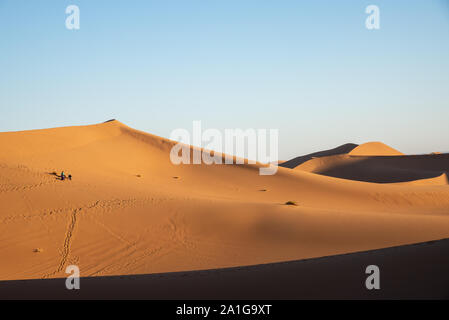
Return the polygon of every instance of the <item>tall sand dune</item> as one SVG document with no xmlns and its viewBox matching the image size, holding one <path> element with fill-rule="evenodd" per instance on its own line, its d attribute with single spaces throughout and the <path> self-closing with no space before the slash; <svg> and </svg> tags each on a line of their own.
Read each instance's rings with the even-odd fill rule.
<svg viewBox="0 0 449 320">
<path fill-rule="evenodd" d="M 280 167 L 275 176 L 259 176 L 259 165 L 173 165 L 168 156 L 174 142 L 129 127 L 115 120 L 102 124 L 16 132 L 0 133 L 0 258 L 0 280 L 56 278 L 66 276 L 65 269 L 70 264 L 79 265 L 83 277 L 143 274 L 223 268 L 294 260 L 380 248 L 449 237 L 449 187 L 441 184 L 379 184 L 341 179 L 296 169 Z M 443 167 L 447 164 L 447 155 L 433 155 L 435 163 Z M 410 158 L 409 169 L 427 163 L 427 159 Z M 61 181 L 58 175 L 63 170 L 74 177 L 71 181 Z M 297 206 L 284 205 L 288 201 L 294 201 Z"/>
</svg>

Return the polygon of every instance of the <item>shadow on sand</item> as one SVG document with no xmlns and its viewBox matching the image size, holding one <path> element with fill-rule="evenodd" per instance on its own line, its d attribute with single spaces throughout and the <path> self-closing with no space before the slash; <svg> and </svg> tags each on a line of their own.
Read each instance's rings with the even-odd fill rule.
<svg viewBox="0 0 449 320">
<path fill-rule="evenodd" d="M 80 279 L 80 290 L 67 290 L 65 286 L 66 278 L 40 280 L 0 281 L 0 299 L 7 299 L 431 299 L 449 299 L 449 239 L 442 240 L 341 255 L 279 263 L 243 267 L 198 271 L 126 276 L 88 277 Z M 377 265 L 380 270 L 380 290 L 368 290 L 364 284 L 368 276 L 365 272 L 368 265 Z"/>
</svg>

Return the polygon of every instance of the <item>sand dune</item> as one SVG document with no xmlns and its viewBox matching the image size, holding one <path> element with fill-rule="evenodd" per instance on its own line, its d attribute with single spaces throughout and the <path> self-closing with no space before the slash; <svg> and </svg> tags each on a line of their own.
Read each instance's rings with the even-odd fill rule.
<svg viewBox="0 0 449 320">
<path fill-rule="evenodd" d="M 388 183 L 412 181 L 417 180 L 435 178 L 449 172 L 449 154 L 445 154 L 438 156 L 433 156 L 423 155 L 415 156 L 365 157 L 353 157 L 346 155 L 334 156 L 323 158 L 310 160 L 294 169 L 297 170 L 311 172 L 327 176 L 360 181 L 383 183 Z"/>
<path fill-rule="evenodd" d="M 81 279 L 81 290 L 65 290 L 65 279 L 47 279 L 0 281 L 0 299 L 176 299 L 180 300 L 201 299 L 244 299 L 248 300 L 259 299 L 449 299 L 449 274 L 447 270 L 449 263 L 449 238 L 436 241 L 414 244 L 383 249 L 310 259 L 244 267 L 158 274 L 121 276 L 89 277 Z M 380 268 L 380 290 L 367 290 L 364 285 L 367 277 L 365 269 L 374 262 Z"/>
<path fill-rule="evenodd" d="M 381 143 L 368 143 L 359 146 L 346 153 L 333 154 L 320 157 L 314 157 L 302 162 L 295 162 L 299 157 L 279 165 L 302 171 L 333 177 L 351 180 L 381 183 L 393 183 L 408 182 L 416 185 L 429 184 L 447 184 L 446 176 L 449 171 L 449 154 L 410 155 L 405 155 Z M 370 156 L 362 154 L 372 154 Z"/>
<path fill-rule="evenodd" d="M 386 156 L 403 155 L 403 153 L 399 152 L 399 151 L 388 146 L 380 142 L 368 142 L 370 143 L 365 143 L 356 147 L 348 153 L 351 156 Z"/>
<path fill-rule="evenodd" d="M 319 160 L 325 164 L 331 159 L 342 161 L 341 168 L 349 158 L 360 164 L 372 161 L 370 157 L 352 157 L 347 154 L 340 154 L 308 160 L 294 170 L 281 166 L 275 176 L 259 176 L 258 165 L 173 165 L 168 157 L 173 142 L 129 127 L 116 120 L 96 125 L 0 133 L 0 227 L 0 280 L 35 279 L 64 277 L 65 267 L 70 264 L 79 264 L 82 276 L 99 276 L 145 274 L 242 266 L 293 260 L 367 250 L 449 237 L 449 187 L 441 183 L 416 184 L 380 184 L 340 179 L 298 169 L 302 166 L 309 166 Z M 447 167 L 447 155 L 377 157 L 382 165 L 393 163 L 405 170 L 427 170 L 432 174 Z M 60 181 L 56 175 L 62 170 L 73 175 L 73 181 Z M 296 201 L 297 206 L 285 206 L 285 201 Z"/>
</svg>

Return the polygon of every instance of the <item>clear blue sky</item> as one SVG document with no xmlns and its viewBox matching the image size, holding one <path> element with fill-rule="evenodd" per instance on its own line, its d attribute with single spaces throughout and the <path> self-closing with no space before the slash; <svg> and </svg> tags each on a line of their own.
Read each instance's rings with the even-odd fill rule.
<svg viewBox="0 0 449 320">
<path fill-rule="evenodd" d="M 193 120 L 201 120 L 204 128 L 278 128 L 280 132 L 280 158 L 284 159 L 350 142 L 382 141 L 406 153 L 449 151 L 449 3 L 445 0 L 344 1 L 254 0 L 161 0 L 154 1 L 48 0 L 0 0 L 0 131 L 9 131 L 96 123 L 115 118 L 135 128 L 167 137 L 174 128 L 191 128 Z M 65 28 L 65 7 L 74 3 L 80 7 L 80 30 L 72 31 Z M 365 29 L 366 5 L 377 4 L 380 9 L 380 30 Z"/>
</svg>

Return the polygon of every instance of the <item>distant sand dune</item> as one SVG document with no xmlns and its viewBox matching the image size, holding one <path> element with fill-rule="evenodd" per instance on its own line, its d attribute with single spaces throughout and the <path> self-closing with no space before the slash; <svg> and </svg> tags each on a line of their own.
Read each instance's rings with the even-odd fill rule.
<svg viewBox="0 0 449 320">
<path fill-rule="evenodd" d="M 352 150 L 348 153 L 351 156 L 387 156 L 402 155 L 404 154 L 380 142 L 370 142 L 358 146 Z"/>
<path fill-rule="evenodd" d="M 353 157 L 346 155 L 342 155 L 310 160 L 295 168 L 295 170 L 302 170 L 328 176 L 346 179 L 370 182 L 385 183 L 401 182 L 433 178 L 438 177 L 445 173 L 449 172 L 449 154 L 437 155 L 397 156 Z"/>
<path fill-rule="evenodd" d="M 306 156 L 296 158 L 279 165 L 294 169 L 342 179 L 380 183 L 387 183 L 410 182 L 416 181 L 415 185 L 430 184 L 436 184 L 441 185 L 446 183 L 444 178 L 449 170 L 449 154 L 411 155 L 407 156 L 379 142 L 373 142 L 364 144 L 354 148 L 347 153 L 330 154 L 319 157 L 310 157 Z M 301 158 L 306 158 L 305 161 L 295 161 Z"/>
</svg>

